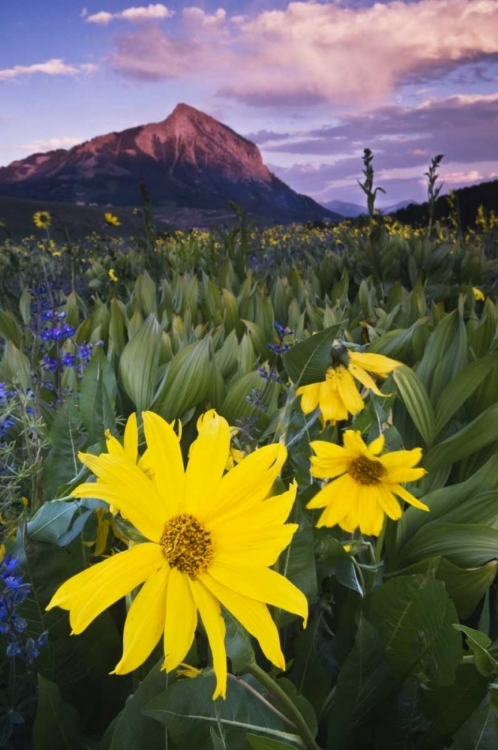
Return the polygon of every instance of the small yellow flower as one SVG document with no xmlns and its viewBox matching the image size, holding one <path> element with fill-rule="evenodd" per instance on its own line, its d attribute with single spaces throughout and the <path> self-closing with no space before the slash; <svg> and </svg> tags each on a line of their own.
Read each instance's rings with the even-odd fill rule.
<svg viewBox="0 0 498 750">
<path fill-rule="evenodd" d="M 476 301 L 485 301 L 486 298 L 483 292 L 478 287 L 474 287 L 472 288 L 474 296 L 474 297 Z"/>
<path fill-rule="evenodd" d="M 111 226 L 120 226 L 120 222 L 117 216 L 116 216 L 109 212 L 105 212 L 104 214 L 104 218 L 107 224 Z"/>
<path fill-rule="evenodd" d="M 344 447 L 325 441 L 314 441 L 309 444 L 316 455 L 311 457 L 311 475 L 316 478 L 333 480 L 320 490 L 307 505 L 308 509 L 325 508 L 316 525 L 331 527 L 337 525 L 352 534 L 358 527 L 362 533 L 376 536 L 380 534 L 386 515 L 397 521 L 402 515 L 401 507 L 395 495 L 419 509 L 429 511 L 428 507 L 400 485 L 422 478 L 427 472 L 422 468 L 414 468 L 422 459 L 422 450 L 418 448 L 398 451 L 381 455 L 384 448 L 384 436 L 380 435 L 367 447 L 358 431 L 346 430 L 343 437 Z"/>
<path fill-rule="evenodd" d="M 116 282 L 120 279 L 119 278 L 116 274 L 114 269 L 110 268 L 108 272 L 108 275 L 111 281 Z"/>
<path fill-rule="evenodd" d="M 33 216 L 33 221 L 36 227 L 41 228 L 48 228 L 51 223 L 51 216 L 49 212 L 45 211 L 34 212 L 36 213 Z"/>
<path fill-rule="evenodd" d="M 294 503 L 297 487 L 295 483 L 279 496 L 267 497 L 288 455 L 283 443 L 264 446 L 247 456 L 233 469 L 225 474 L 230 445 L 230 431 L 227 421 L 212 410 L 198 418 L 198 436 L 190 448 L 188 466 L 184 467 L 179 437 L 170 424 L 153 412 L 142 412 L 147 449 L 146 471 L 136 464 L 135 427 L 131 428 L 129 445 L 121 446 L 115 438 L 109 440 L 112 452 L 96 455 L 79 453 L 80 460 L 97 476 L 98 481 L 77 486 L 72 495 L 102 499 L 114 507 L 148 539 L 87 569 L 66 581 L 55 593 L 47 608 L 59 607 L 69 611 L 72 634 L 82 633 L 101 612 L 142 584 L 129 610 L 124 627 L 123 654 L 113 673 L 126 674 L 136 669 L 147 659 L 164 633 L 164 668 L 168 672 L 179 667 L 192 645 L 200 614 L 210 644 L 217 683 L 213 698 L 226 695 L 227 669 L 224 622 L 221 607 L 226 608 L 259 643 L 266 658 L 280 669 L 285 669 L 285 659 L 281 649 L 278 630 L 268 610 L 268 604 L 307 619 L 308 609 L 306 597 L 294 584 L 271 568 L 297 531 L 297 524 L 285 523 Z"/>
<path fill-rule="evenodd" d="M 356 378 L 363 386 L 378 395 L 383 396 L 369 373 L 373 373 L 379 377 L 384 378 L 402 363 L 378 354 L 364 353 L 335 349 L 333 353 L 335 361 L 326 371 L 325 381 L 299 387 L 296 391 L 296 395 L 302 395 L 301 405 L 302 411 L 307 415 L 319 407 L 321 412 L 320 417 L 322 424 L 329 422 L 334 425 L 336 421 L 348 419 L 348 414 L 355 415 L 364 408 L 364 402 L 355 383 Z"/>
<path fill-rule="evenodd" d="M 60 257 L 62 253 L 60 252 L 62 251 L 53 251 L 52 254 L 53 257 Z"/>
</svg>

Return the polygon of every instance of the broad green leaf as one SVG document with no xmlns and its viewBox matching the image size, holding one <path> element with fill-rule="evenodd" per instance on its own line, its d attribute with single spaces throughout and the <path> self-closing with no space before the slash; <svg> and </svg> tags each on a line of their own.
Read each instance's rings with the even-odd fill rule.
<svg viewBox="0 0 498 750">
<path fill-rule="evenodd" d="M 86 441 L 86 435 L 83 429 L 81 417 L 74 398 L 69 398 L 57 413 L 49 435 L 51 449 L 43 464 L 43 495 L 46 500 L 56 497 L 59 486 L 70 482 L 79 472 L 81 468 L 81 463 L 78 458 L 78 452 L 84 445 Z"/>
<path fill-rule="evenodd" d="M 471 363 L 453 377 L 449 382 L 442 392 L 436 404 L 436 434 L 438 434 L 452 417 L 465 403 L 474 392 L 487 375 L 488 376 L 498 365 L 498 354 L 495 353 Z"/>
<path fill-rule="evenodd" d="M 41 542 L 46 542 L 60 546 L 65 546 L 80 534 L 92 511 L 83 507 L 79 501 L 63 502 L 57 500 L 45 502 L 32 519 L 27 523 L 27 533 L 30 538 Z"/>
<path fill-rule="evenodd" d="M 152 409 L 169 421 L 182 416 L 190 409 L 200 404 L 207 396 L 209 391 L 210 363 L 210 338 L 207 336 L 201 340 L 188 345 L 175 355 L 171 361 L 166 375 L 158 389 L 152 405 Z"/>
<path fill-rule="evenodd" d="M 263 381 L 257 372 L 252 372 L 235 381 L 229 388 L 227 394 L 219 413 L 226 418 L 231 426 L 235 426 L 238 420 L 243 420 L 254 415 L 257 420 L 257 429 L 265 428 L 268 424 L 269 419 L 277 408 L 278 396 L 280 389 L 279 385 L 273 382 Z M 257 397 L 252 391 L 257 391 L 267 410 L 262 411 L 249 400 Z"/>
<path fill-rule="evenodd" d="M 77 737 L 79 721 L 78 711 L 72 705 L 63 701 L 57 684 L 38 674 L 37 697 L 37 709 L 32 732 L 32 750 L 74 750 L 81 750 L 85 747 L 84 743 L 79 741 Z"/>
<path fill-rule="evenodd" d="M 273 739 L 251 734 L 247 734 L 246 737 L 250 745 L 253 750 L 294 750 L 297 745 L 292 745 Z"/>
<path fill-rule="evenodd" d="M 142 713 L 155 719 L 168 729 L 170 737 L 178 748 L 207 748 L 210 743 L 210 728 L 222 727 L 229 750 L 247 750 L 246 733 L 260 734 L 287 742 L 295 737 L 288 732 L 288 725 L 255 696 L 250 687 L 257 691 L 261 690 L 260 684 L 248 678 L 229 678 L 226 699 L 213 701 L 212 696 L 215 686 L 215 677 L 211 674 L 203 674 L 195 679 L 188 679 L 176 682 L 145 706 Z"/>
<path fill-rule="evenodd" d="M 114 374 L 102 350 L 99 348 L 94 354 L 86 369 L 81 383 L 79 403 L 81 418 L 84 426 L 88 433 L 88 442 L 92 444 L 103 440 L 105 430 L 114 430 L 116 425 L 114 412 L 106 382 L 113 384 L 116 389 Z"/>
<path fill-rule="evenodd" d="M 423 464 L 428 471 L 445 465 L 452 464 L 474 453 L 498 439 L 498 402 L 490 407 L 471 422 L 452 436 L 430 449 L 423 459 Z"/>
<path fill-rule="evenodd" d="M 427 323 L 427 318 L 421 318 L 414 323 L 411 327 L 405 330 L 398 330 L 388 331 L 372 341 L 368 350 L 371 353 L 377 353 L 392 358 L 404 360 L 408 358 L 414 335 L 419 326 L 425 326 Z"/>
<path fill-rule="evenodd" d="M 141 311 L 145 318 L 152 313 L 157 315 L 156 285 L 148 273 L 145 271 L 137 277 L 135 284 L 135 295 Z"/>
<path fill-rule="evenodd" d="M 8 343 L 9 341 L 13 342 L 16 347 L 21 347 L 22 341 L 22 330 L 12 312 L 7 310 L 8 311 L 0 311 L 0 336 Z"/>
<path fill-rule="evenodd" d="M 161 341 L 161 329 L 155 316 L 151 314 L 123 349 L 119 363 L 119 373 L 125 391 L 139 413 L 150 407 L 155 389 L 158 369 L 159 349 Z"/>
<path fill-rule="evenodd" d="M 331 365 L 330 352 L 334 340 L 340 328 L 340 325 L 334 325 L 294 345 L 291 350 L 284 354 L 282 360 L 288 376 L 296 386 L 299 386 L 324 381 L 327 368 Z"/>
<path fill-rule="evenodd" d="M 449 685 L 453 682 L 455 670 L 461 661 L 461 642 L 451 625 L 459 620 L 455 608 L 446 591 L 443 582 L 418 576 L 399 576 L 376 588 L 368 597 L 365 614 L 369 621 L 377 628 L 388 659 L 397 678 L 403 681 L 409 674 L 421 672 L 425 673 L 431 682 L 440 685 Z"/>
<path fill-rule="evenodd" d="M 392 374 L 398 393 L 402 400 L 417 429 L 428 447 L 432 445 L 435 434 L 435 417 L 433 408 L 431 402 L 422 382 L 414 371 L 403 365 L 394 370 Z"/>
<path fill-rule="evenodd" d="M 498 530 L 484 525 L 472 524 L 452 524 L 440 522 L 436 522 L 423 527 L 400 549 L 398 557 L 398 565 L 403 566 L 426 558 L 439 556 L 445 557 L 451 562 L 462 567 L 476 567 L 482 565 L 495 558 L 498 547 Z"/>
<path fill-rule="evenodd" d="M 466 637 L 467 646 L 474 656 L 474 663 L 478 671 L 483 675 L 489 677 L 498 673 L 498 664 L 487 649 L 493 644 L 491 638 L 479 631 L 460 624 L 453 624 L 455 629 L 463 633 Z"/>
<path fill-rule="evenodd" d="M 496 709 L 490 703 L 488 699 L 486 699 L 458 730 L 455 735 L 450 750 L 496 750 L 498 743 L 498 728 L 496 718 Z"/>
<path fill-rule="evenodd" d="M 15 345 L 12 340 L 8 340 L 5 347 L 3 359 L 1 367 L 3 379 L 18 386 L 25 391 L 32 386 L 31 367 L 28 357 L 19 349 Z"/>
</svg>

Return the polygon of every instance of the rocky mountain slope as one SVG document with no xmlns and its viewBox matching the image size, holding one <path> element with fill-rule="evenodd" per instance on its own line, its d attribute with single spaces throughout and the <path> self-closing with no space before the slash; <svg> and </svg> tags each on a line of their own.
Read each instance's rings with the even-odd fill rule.
<svg viewBox="0 0 498 750">
<path fill-rule="evenodd" d="M 267 169 L 257 146 L 213 118 L 185 104 L 179 104 L 164 121 L 101 136 L 67 150 L 58 150 L 42 154 L 35 154 L 0 169 L 0 195 L 12 197 L 85 204 L 137 205 L 140 200 L 139 183 L 144 182 L 150 192 L 152 204 L 203 209 L 226 209 L 229 201 L 234 201 L 250 213 L 281 221 L 301 221 L 322 219 L 339 220 L 340 216 L 324 208 L 310 198 L 296 193 Z"/>
</svg>

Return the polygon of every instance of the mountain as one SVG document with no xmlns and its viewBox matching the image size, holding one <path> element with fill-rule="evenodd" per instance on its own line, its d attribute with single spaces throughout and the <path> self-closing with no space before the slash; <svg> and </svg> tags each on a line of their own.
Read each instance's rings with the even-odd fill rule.
<svg viewBox="0 0 498 750">
<path fill-rule="evenodd" d="M 460 224 L 464 231 L 475 225 L 478 208 L 482 205 L 487 212 L 494 210 L 495 215 L 498 211 L 498 180 L 484 182 L 467 187 L 461 188 L 454 191 L 457 201 Z M 397 211 L 394 215 L 401 222 L 415 226 L 427 226 L 429 221 L 428 202 L 417 205 L 412 205 Z M 435 220 L 446 220 L 452 211 L 448 195 L 441 195 L 437 200 L 435 206 Z"/>
<path fill-rule="evenodd" d="M 234 201 L 249 213 L 279 221 L 340 220 L 339 216 L 327 210 L 310 198 L 296 193 L 267 169 L 257 146 L 213 118 L 185 104 L 179 104 L 164 121 L 103 135 L 67 150 L 57 150 L 42 154 L 34 154 L 0 169 L 0 195 L 18 198 L 85 204 L 112 205 L 137 205 L 140 200 L 139 183 L 144 182 L 150 193 L 152 205 L 177 208 L 226 209 L 229 201 Z"/>
<path fill-rule="evenodd" d="M 419 205 L 416 201 L 408 199 L 409 200 L 404 200 L 390 206 L 380 209 L 384 215 L 392 214 L 411 205 Z"/>
<path fill-rule="evenodd" d="M 357 204 L 338 200 L 327 201 L 321 204 L 329 210 L 347 218 L 354 218 L 367 213 L 367 209 L 364 207 Z"/>
</svg>

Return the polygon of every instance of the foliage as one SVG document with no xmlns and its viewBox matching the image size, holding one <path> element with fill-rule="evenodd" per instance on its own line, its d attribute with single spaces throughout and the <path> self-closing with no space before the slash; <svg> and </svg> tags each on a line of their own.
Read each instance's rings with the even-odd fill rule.
<svg viewBox="0 0 498 750">
<path fill-rule="evenodd" d="M 0 371 L 1 553 L 12 552 L 31 590 L 19 607 L 33 642 L 48 630 L 48 643 L 35 660 L 36 674 L 5 658 L 0 675 L 2 715 L 11 717 L 0 737 L 0 747 L 44 749 L 49 735 L 52 747 L 152 750 L 291 748 L 388 750 L 401 747 L 435 750 L 493 746 L 498 702 L 498 620 L 496 579 L 498 539 L 497 256 L 493 227 L 484 224 L 466 235 L 436 222 L 430 234 L 377 218 L 366 226 L 254 229 L 240 213 L 234 230 L 156 235 L 145 197 L 144 236 L 128 242 L 104 232 L 77 243 L 31 238 L 17 245 L 6 239 L 1 251 Z M 197 417 L 213 407 L 234 427 L 233 450 L 246 452 L 282 440 L 290 453 L 281 480 L 298 482 L 298 497 L 289 520 L 300 527 L 275 567 L 307 595 L 312 613 L 306 631 L 287 612 L 273 611 L 288 665 L 285 675 L 272 672 L 248 635 L 227 620 L 230 675 L 226 700 L 211 701 L 214 681 L 205 634 L 200 625 L 188 659 L 191 678 L 161 671 L 158 650 L 140 670 L 124 678 L 109 674 L 119 658 L 127 601 L 118 602 L 80 635 L 71 637 L 67 616 L 61 610 L 43 611 L 58 585 L 75 573 L 141 539 L 127 519 L 112 514 L 106 502 L 71 497 L 71 490 L 90 478 L 77 452 L 102 453 L 107 429 L 121 439 L 124 421 L 133 412 L 148 409 L 182 424 L 181 446 L 185 458 L 196 435 Z M 426 477 L 407 488 L 431 508 L 428 514 L 409 506 L 399 521 L 389 519 L 379 539 L 332 528 L 315 529 L 317 513 L 304 508 L 322 485 L 310 475 L 310 441 L 341 443 L 345 427 L 360 431 L 368 443 L 383 432 L 389 451 L 422 447 Z M 347 422 L 321 427 L 317 412 L 304 417 L 295 389 L 323 379 L 333 343 L 382 355 L 403 363 L 381 385 L 382 397 L 367 392 L 365 409 Z M 477 300 L 474 287 L 482 290 L 485 300 Z M 13 663 L 23 681 L 12 678 Z"/>
</svg>

